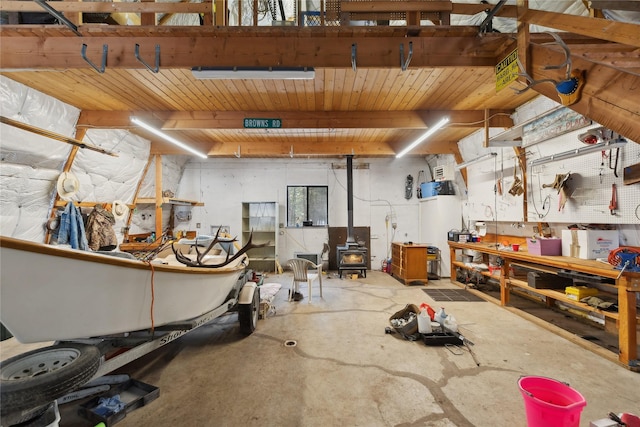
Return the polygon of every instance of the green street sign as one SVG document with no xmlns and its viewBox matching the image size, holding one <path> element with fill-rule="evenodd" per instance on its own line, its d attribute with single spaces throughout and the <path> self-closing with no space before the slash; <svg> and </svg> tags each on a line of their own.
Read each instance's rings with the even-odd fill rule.
<svg viewBox="0 0 640 427">
<path fill-rule="evenodd" d="M 244 128 L 257 129 L 282 128 L 282 119 L 254 118 L 244 118 Z"/>
</svg>

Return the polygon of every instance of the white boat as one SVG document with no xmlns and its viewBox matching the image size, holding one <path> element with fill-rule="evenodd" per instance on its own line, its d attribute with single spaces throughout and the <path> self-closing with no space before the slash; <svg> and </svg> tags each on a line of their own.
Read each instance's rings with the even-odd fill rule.
<svg viewBox="0 0 640 427">
<path fill-rule="evenodd" d="M 27 343 L 68 340 L 104 336 L 154 328 L 199 316 L 221 306 L 227 299 L 246 265 L 246 255 L 242 254 L 231 263 L 219 268 L 188 267 L 174 261 L 167 265 L 155 260 L 151 263 L 91 252 L 68 249 L 0 236 L 0 320 L 19 342 Z M 226 255 L 207 257 L 207 262 L 223 262 Z"/>
<path fill-rule="evenodd" d="M 196 329 L 232 309 L 237 309 L 241 332 L 249 336 L 257 325 L 260 296 L 256 283 L 247 281 L 245 251 L 256 246 L 250 242 L 233 256 L 222 255 L 210 256 L 201 251 L 184 255 L 180 252 L 147 262 L 128 258 L 122 253 L 108 254 L 75 250 L 0 236 L 0 320 L 19 342 L 28 343 L 55 341 L 54 345 L 35 349 L 0 362 L 0 425 L 13 425 L 43 419 L 56 404 L 56 400 L 79 388 L 92 378 L 98 378 Z M 208 249 L 220 242 L 216 235 Z"/>
</svg>

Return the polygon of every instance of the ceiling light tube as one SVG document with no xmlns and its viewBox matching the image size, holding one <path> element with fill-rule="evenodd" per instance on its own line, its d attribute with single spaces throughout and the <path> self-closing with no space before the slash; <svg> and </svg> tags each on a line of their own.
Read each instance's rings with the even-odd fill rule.
<svg viewBox="0 0 640 427">
<path fill-rule="evenodd" d="M 426 132 L 407 147 L 397 154 L 395 158 L 400 158 L 417 146 L 449 122 L 449 118 L 444 118 L 440 120 L 440 121 L 430 128 Z"/>
<path fill-rule="evenodd" d="M 192 67 L 192 75 L 197 79 L 281 79 L 285 80 L 296 79 L 314 79 L 315 75 L 315 71 L 313 67 Z"/>
<path fill-rule="evenodd" d="M 625 146 L 627 142 L 625 139 L 620 138 L 615 140 L 603 142 L 587 146 L 582 147 L 572 150 L 532 160 L 529 164 L 531 167 L 540 165 L 555 161 L 557 161 L 580 156 L 594 152 L 607 150 L 615 148 L 620 148 Z"/>
<path fill-rule="evenodd" d="M 497 153 L 493 152 L 491 152 L 477 158 L 464 162 L 461 163 L 456 165 L 455 168 L 458 171 L 468 166 L 482 161 L 497 156 Z"/>
<path fill-rule="evenodd" d="M 187 151 L 204 159 L 208 159 L 208 156 L 198 151 L 178 140 L 153 127 L 146 123 L 135 117 L 130 117 L 131 122 L 156 135 L 169 142 Z"/>
</svg>

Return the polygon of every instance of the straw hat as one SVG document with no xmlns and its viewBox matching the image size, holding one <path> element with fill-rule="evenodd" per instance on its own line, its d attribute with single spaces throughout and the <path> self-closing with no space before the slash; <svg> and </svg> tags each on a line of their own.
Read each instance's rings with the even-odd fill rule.
<svg viewBox="0 0 640 427">
<path fill-rule="evenodd" d="M 69 172 L 62 172 L 58 178 L 57 183 L 57 191 L 60 198 L 65 200 L 69 200 L 76 194 L 79 189 L 79 181 L 73 173 Z"/>
<path fill-rule="evenodd" d="M 123 201 L 119 200 L 115 200 L 112 204 L 111 211 L 114 216 L 115 220 L 124 220 L 129 211 L 128 207 Z"/>
</svg>

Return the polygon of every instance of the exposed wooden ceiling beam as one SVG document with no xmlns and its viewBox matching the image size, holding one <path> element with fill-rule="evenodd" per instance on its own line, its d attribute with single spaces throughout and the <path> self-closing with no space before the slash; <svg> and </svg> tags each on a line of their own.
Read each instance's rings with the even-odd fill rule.
<svg viewBox="0 0 640 427">
<path fill-rule="evenodd" d="M 603 125 L 634 141 L 640 141 L 640 112 L 637 101 L 640 97 L 640 76 L 630 74 L 602 64 L 597 64 L 572 55 L 573 69 L 586 70 L 586 82 L 584 86 L 581 100 L 569 107 L 575 111 Z M 558 80 L 562 78 L 564 70 L 543 70 L 546 65 L 563 63 L 565 54 L 550 46 L 531 44 L 531 75 L 536 80 L 550 78 Z M 542 83 L 533 87 L 534 90 L 550 98 L 559 102 L 558 95 L 552 83 Z"/>
<path fill-rule="evenodd" d="M 289 157 L 292 150 L 295 157 L 321 157 L 332 158 L 339 157 L 352 152 L 357 156 L 368 157 L 393 157 L 404 147 L 399 144 L 393 146 L 388 144 L 378 144 L 372 145 L 366 142 L 359 142 L 347 143 L 341 142 L 317 144 L 306 142 L 289 142 L 276 141 L 267 143 L 247 142 L 233 143 L 229 142 L 225 143 L 217 142 L 211 144 L 208 150 L 201 144 L 189 144 L 206 152 L 209 157 L 224 157 L 228 158 L 237 157 L 238 151 L 241 157 L 272 157 L 276 158 Z M 412 151 L 408 156 L 425 156 L 431 154 L 457 154 L 457 141 L 433 141 Z M 151 154 L 176 155 L 190 155 L 178 147 L 159 141 L 153 141 L 151 149 Z"/>
<path fill-rule="evenodd" d="M 450 120 L 448 127 L 479 128 L 484 126 L 484 110 L 445 111 L 439 110 L 425 111 L 388 111 L 366 112 L 360 111 L 298 112 L 216 111 L 167 112 L 163 111 L 154 112 L 104 111 L 82 111 L 77 126 L 81 128 L 113 128 L 126 129 L 135 127 L 130 122 L 130 116 L 144 117 L 166 130 L 227 129 L 244 129 L 244 118 L 276 118 L 281 120 L 283 129 L 343 129 L 347 128 L 404 129 L 424 129 L 441 117 L 448 116 Z M 490 110 L 489 127 L 512 127 L 511 110 Z"/>
<path fill-rule="evenodd" d="M 407 52 L 410 42 L 414 52 L 408 68 L 427 67 L 494 67 L 496 52 L 511 42 L 506 34 L 490 34 L 479 38 L 474 27 L 446 28 L 425 27 L 418 29 L 416 34 L 408 37 L 408 29 L 394 27 L 326 28 L 316 27 L 263 29 L 259 27 L 244 28 L 240 27 L 213 28 L 205 27 L 183 27 L 167 31 L 154 27 L 128 27 L 124 33 L 113 28 L 92 28 L 88 33 L 83 27 L 83 39 L 73 35 L 70 30 L 58 29 L 32 28 L 27 32 L 22 28 L 0 26 L 0 37 L 11 37 L 11 42 L 4 43 L 0 52 L 0 61 L 3 70 L 18 69 L 56 69 L 87 68 L 91 67 L 81 56 L 82 45 L 87 44 L 87 59 L 100 64 L 104 44 L 108 48 L 106 68 L 142 69 L 146 66 L 135 58 L 135 45 L 140 44 L 140 57 L 154 58 L 156 45 L 160 45 L 161 68 L 182 68 L 222 66 L 287 67 L 351 67 L 352 44 L 357 44 L 356 65 L 360 68 L 401 68 L 400 45 Z"/>
<path fill-rule="evenodd" d="M 534 24 L 595 38 L 629 45 L 633 46 L 640 47 L 640 25 L 590 17 L 575 16 L 565 14 L 529 9 L 519 19 L 530 24 Z"/>
</svg>

